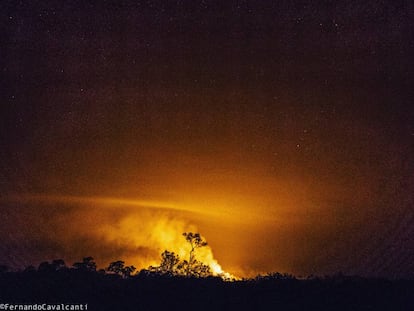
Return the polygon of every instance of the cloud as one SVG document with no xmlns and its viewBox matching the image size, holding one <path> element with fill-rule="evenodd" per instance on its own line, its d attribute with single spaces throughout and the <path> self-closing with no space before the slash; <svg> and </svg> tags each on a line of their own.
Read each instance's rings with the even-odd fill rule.
<svg viewBox="0 0 414 311">
<path fill-rule="evenodd" d="M 140 268 L 159 264 L 161 252 L 167 249 L 176 252 L 182 258 L 187 258 L 189 246 L 182 235 L 183 232 L 197 232 L 197 227 L 193 224 L 188 216 L 191 212 L 173 207 L 173 205 L 151 202 L 120 200 L 114 199 L 47 196 L 33 196 L 28 195 L 9 197 L 7 201 L 3 198 L 1 213 L 6 222 L 0 230 L 3 240 L 2 249 L 10 255 L 3 257 L 6 264 L 19 267 L 56 258 L 63 258 L 66 262 L 71 264 L 85 256 L 93 256 L 101 268 L 106 266 L 112 261 L 121 259 Z M 217 265 L 210 246 L 198 252 L 198 258 L 203 262 Z"/>
</svg>

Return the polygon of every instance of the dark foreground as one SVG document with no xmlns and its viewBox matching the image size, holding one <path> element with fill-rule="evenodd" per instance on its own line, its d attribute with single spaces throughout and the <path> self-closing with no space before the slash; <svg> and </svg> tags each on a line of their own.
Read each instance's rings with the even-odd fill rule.
<svg viewBox="0 0 414 311">
<path fill-rule="evenodd" d="M 52 273 L 25 272 L 0 273 L 0 304 L 9 303 L 75 303 L 88 304 L 88 310 L 283 310 L 414 310 L 414 281 L 395 281 L 338 276 L 329 278 L 301 280 L 290 278 L 271 277 L 245 281 L 225 282 L 218 278 L 196 279 L 140 275 L 124 279 L 116 275 L 88 273 L 69 270 Z"/>
</svg>

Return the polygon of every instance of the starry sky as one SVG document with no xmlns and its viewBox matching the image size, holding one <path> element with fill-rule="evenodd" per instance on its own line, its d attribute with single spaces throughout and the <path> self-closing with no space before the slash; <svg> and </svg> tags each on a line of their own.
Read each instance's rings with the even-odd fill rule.
<svg viewBox="0 0 414 311">
<path fill-rule="evenodd" d="M 227 270 L 242 276 L 277 270 L 302 275 L 342 272 L 369 276 L 414 277 L 414 107 L 414 6 L 406 1 L 209 1 L 103 1 L 99 3 L 72 0 L 68 1 L 3 1 L 0 5 L 1 28 L 0 39 L 1 100 L 0 111 L 0 203 L 1 229 L 0 263 L 18 267 L 54 258 L 63 258 L 70 262 L 91 254 L 100 264 L 123 258 L 138 266 L 152 262 L 164 248 L 167 237 L 189 228 L 200 231 L 208 241 L 216 259 Z"/>
</svg>

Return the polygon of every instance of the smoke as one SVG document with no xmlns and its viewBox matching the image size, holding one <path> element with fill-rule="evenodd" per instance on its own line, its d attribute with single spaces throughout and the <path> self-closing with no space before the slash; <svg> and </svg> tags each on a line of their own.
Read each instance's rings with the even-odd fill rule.
<svg viewBox="0 0 414 311">
<path fill-rule="evenodd" d="M 1 211 L 5 223 L 0 232 L 3 239 L 3 253 L 9 253 L 6 264 L 19 267 L 45 260 L 57 258 L 62 258 L 69 263 L 80 260 L 83 256 L 93 256 L 101 269 L 116 260 L 123 260 L 139 269 L 160 263 L 160 254 L 165 250 L 173 251 L 183 259 L 188 259 L 190 246 L 183 236 L 183 232 L 198 232 L 197 228 L 190 218 L 192 212 L 180 209 L 170 204 L 146 201 L 129 201 L 112 199 L 47 196 L 15 196 L 2 201 L 3 207 Z M 218 273 L 222 272 L 218 263 L 214 258 L 210 245 L 197 250 L 196 258 L 211 267 L 212 271 Z"/>
</svg>

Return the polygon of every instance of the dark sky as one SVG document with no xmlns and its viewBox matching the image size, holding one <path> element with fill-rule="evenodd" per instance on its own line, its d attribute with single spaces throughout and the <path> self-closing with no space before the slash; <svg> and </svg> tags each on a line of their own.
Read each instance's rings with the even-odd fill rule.
<svg viewBox="0 0 414 311">
<path fill-rule="evenodd" d="M 167 238 L 186 228 L 199 229 L 209 242 L 216 258 L 225 269 L 245 275 L 278 270 L 304 275 L 343 272 L 365 275 L 414 276 L 414 107 L 414 6 L 408 1 L 119 1 L 92 4 L 87 1 L 2 1 L 1 5 L 0 206 L 2 245 L 0 249 L 0 263 L 16 266 L 31 264 L 58 256 L 71 261 L 90 254 L 103 263 L 123 257 L 144 264 L 157 257 Z M 136 204 L 125 204 L 120 200 L 136 200 Z"/>
</svg>

